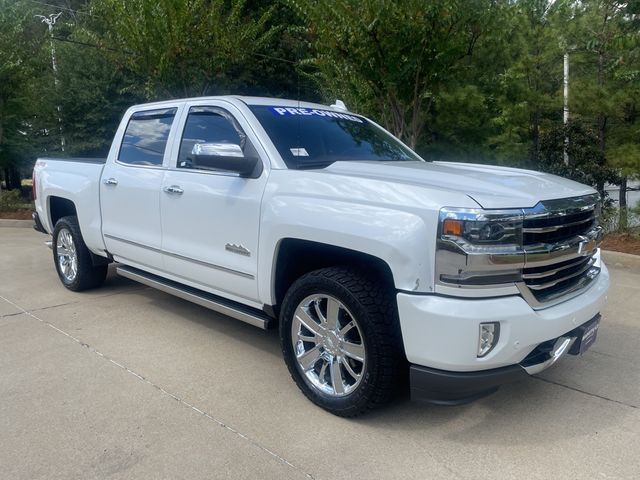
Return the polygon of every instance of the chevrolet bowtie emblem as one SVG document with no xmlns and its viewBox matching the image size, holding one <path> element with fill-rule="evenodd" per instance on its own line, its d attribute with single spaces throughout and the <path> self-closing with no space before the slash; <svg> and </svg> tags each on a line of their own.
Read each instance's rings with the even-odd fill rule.
<svg viewBox="0 0 640 480">
<path fill-rule="evenodd" d="M 596 240 L 594 239 L 587 239 L 579 243 L 578 254 L 584 256 L 589 254 L 595 250 L 597 245 L 596 244 Z"/>
</svg>

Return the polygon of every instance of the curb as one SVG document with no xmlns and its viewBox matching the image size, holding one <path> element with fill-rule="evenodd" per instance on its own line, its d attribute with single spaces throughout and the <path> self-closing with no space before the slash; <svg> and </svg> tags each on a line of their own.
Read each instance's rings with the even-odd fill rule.
<svg viewBox="0 0 640 480">
<path fill-rule="evenodd" d="M 4 227 L 17 228 L 33 228 L 34 223 L 33 220 L 27 220 L 5 219 L 0 219 L 0 228 Z"/>
<path fill-rule="evenodd" d="M 622 267 L 636 269 L 640 269 L 640 255 L 637 255 L 619 252 L 606 250 L 602 250 L 601 252 L 603 260 L 607 266 L 618 267 L 618 268 Z"/>
</svg>

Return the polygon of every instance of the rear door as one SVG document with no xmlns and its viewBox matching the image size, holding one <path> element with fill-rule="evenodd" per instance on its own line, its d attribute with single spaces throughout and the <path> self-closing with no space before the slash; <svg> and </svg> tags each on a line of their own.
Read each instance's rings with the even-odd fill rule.
<svg viewBox="0 0 640 480">
<path fill-rule="evenodd" d="M 120 151 L 109 153 L 115 157 L 110 158 L 103 171 L 100 188 L 102 219 L 102 231 L 107 249 L 118 261 L 147 270 L 151 269 L 162 270 L 160 204 L 161 189 L 169 155 L 167 146 L 170 142 L 178 106 L 147 108 L 132 114 L 121 138 Z"/>
<path fill-rule="evenodd" d="M 166 270 L 180 279 L 200 288 L 238 300 L 256 300 L 258 296 L 256 279 L 261 201 L 270 169 L 266 156 L 247 122 L 239 111 L 229 102 L 209 100 L 193 102 L 184 106 L 182 126 L 173 146 L 172 160 L 164 178 L 160 202 L 162 215 L 163 250 Z M 189 159 L 195 145 L 209 143 L 239 145 L 245 156 L 260 157 L 264 167 L 260 178 L 241 178 L 238 174 L 221 171 L 194 168 Z"/>
</svg>

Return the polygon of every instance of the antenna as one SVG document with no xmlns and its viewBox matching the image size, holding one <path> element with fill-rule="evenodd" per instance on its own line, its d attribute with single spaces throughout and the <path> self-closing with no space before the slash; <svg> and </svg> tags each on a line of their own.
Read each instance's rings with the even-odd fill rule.
<svg viewBox="0 0 640 480">
<path fill-rule="evenodd" d="M 331 107 L 337 109 L 342 110 L 346 112 L 348 112 L 348 109 L 343 101 L 339 99 L 337 99 L 334 104 L 331 105 Z"/>
</svg>

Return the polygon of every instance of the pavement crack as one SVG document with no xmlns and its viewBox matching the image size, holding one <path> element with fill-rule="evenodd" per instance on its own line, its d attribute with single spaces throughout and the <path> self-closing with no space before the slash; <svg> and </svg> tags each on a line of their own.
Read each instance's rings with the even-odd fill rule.
<svg viewBox="0 0 640 480">
<path fill-rule="evenodd" d="M 66 306 L 78 303 L 74 301 L 73 302 L 69 302 L 53 305 L 42 307 L 36 308 L 29 311 L 31 312 L 38 312 L 59 307 Z M 19 312 L 11 313 L 10 314 L 0 315 L 0 318 L 10 317 L 20 315 L 26 313 L 24 310 Z M 22 308 L 11 302 L 5 298 L 0 296 L 1 298 L 10 303 L 18 308 Z"/>
<path fill-rule="evenodd" d="M 79 305 L 99 300 L 123 293 L 122 291 L 117 291 L 80 300 L 71 301 L 63 303 L 41 307 L 31 309 L 27 311 L 26 310 L 8 314 L 0 315 L 0 319 L 24 314 L 30 312 L 39 312 L 51 309 L 72 305 Z M 127 292 L 145 290 L 151 290 L 151 287 L 143 286 L 135 286 L 128 289 Z M 0 297 L 17 308 L 23 308 L 1 296 Z"/>
<path fill-rule="evenodd" d="M 631 408 L 636 409 L 640 408 L 636 405 L 631 404 L 627 403 L 607 397 L 582 390 L 578 388 L 569 386 L 564 384 L 547 379 L 537 376 L 533 376 L 534 379 L 551 384 L 555 385 L 587 395 L 593 397 L 597 398 Z"/>
<path fill-rule="evenodd" d="M 254 439 L 235 428 L 185 400 L 167 390 L 140 374 L 132 370 L 96 349 L 65 331 L 57 327 L 51 323 L 40 318 L 31 311 L 27 311 L 23 307 L 0 295 L 0 299 L 4 300 L 21 311 L 17 314 L 25 314 L 77 343 L 80 346 L 86 349 L 135 377 L 139 380 L 147 384 L 176 401 L 228 431 L 243 439 L 253 446 L 273 457 L 280 462 L 302 474 L 307 478 L 315 480 L 314 476 Z M 39 308 L 38 311 L 44 310 L 52 307 Z"/>
</svg>

